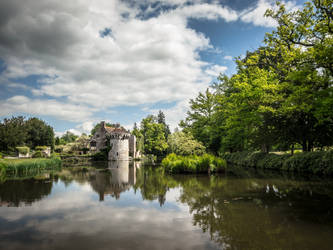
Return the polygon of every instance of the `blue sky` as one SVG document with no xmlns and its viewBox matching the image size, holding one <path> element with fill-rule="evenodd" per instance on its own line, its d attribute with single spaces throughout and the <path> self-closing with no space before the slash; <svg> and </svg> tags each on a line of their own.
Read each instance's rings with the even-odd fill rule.
<svg viewBox="0 0 333 250">
<path fill-rule="evenodd" d="M 94 124 L 102 120 L 120 123 L 128 128 L 149 114 L 155 114 L 161 109 L 166 115 L 167 122 L 174 128 L 185 115 L 188 108 L 188 101 L 215 81 L 220 72 L 231 76 L 235 71 L 234 57 L 245 55 L 247 50 L 254 50 L 260 45 L 266 32 L 270 32 L 276 25 L 274 21 L 263 16 L 266 9 L 274 7 L 274 2 L 267 0 L 213 0 L 207 1 L 165 0 L 161 1 L 149 0 L 107 0 L 91 1 L 87 0 L 67 1 L 47 0 L 43 1 L 33 0 L 2 0 L 0 4 L 0 118 L 18 115 L 39 117 L 51 125 L 59 135 L 68 130 L 76 133 L 89 132 Z M 285 0 L 286 8 L 294 11 L 302 6 L 304 0 L 290 1 Z"/>
</svg>

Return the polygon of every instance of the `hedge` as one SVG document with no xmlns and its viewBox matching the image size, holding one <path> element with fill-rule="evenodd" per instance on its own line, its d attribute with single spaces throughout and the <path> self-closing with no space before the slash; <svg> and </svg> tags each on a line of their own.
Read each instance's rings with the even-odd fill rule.
<svg viewBox="0 0 333 250">
<path fill-rule="evenodd" d="M 298 153 L 294 155 L 287 154 L 279 155 L 272 153 L 268 154 L 259 152 L 239 152 L 223 155 L 227 162 L 238 166 L 247 167 L 251 167 L 265 169 L 285 170 L 286 171 L 304 173 L 310 173 L 324 175 L 333 175 L 333 150 L 328 151 L 324 151 L 308 152 Z"/>
</svg>

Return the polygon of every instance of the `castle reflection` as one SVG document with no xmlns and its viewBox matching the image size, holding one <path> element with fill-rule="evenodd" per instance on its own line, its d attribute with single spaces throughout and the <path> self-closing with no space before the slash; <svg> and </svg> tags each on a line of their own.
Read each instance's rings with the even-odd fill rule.
<svg viewBox="0 0 333 250">
<path fill-rule="evenodd" d="M 136 182 L 136 171 L 140 166 L 138 162 L 132 163 L 128 161 L 110 161 L 108 164 L 108 168 L 104 171 L 96 171 L 94 176 L 91 177 L 89 182 L 95 192 L 96 191 L 99 195 L 99 200 L 103 201 L 105 196 L 108 195 L 117 199 L 119 199 L 121 193 L 126 191 L 130 189 Z"/>
</svg>

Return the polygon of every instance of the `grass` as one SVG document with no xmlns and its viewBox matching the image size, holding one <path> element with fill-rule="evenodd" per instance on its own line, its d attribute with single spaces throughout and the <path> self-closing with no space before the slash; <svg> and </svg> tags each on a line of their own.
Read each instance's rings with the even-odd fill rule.
<svg viewBox="0 0 333 250">
<path fill-rule="evenodd" d="M 20 173 L 25 173 L 30 171 L 33 170 L 33 171 L 38 170 L 50 170 L 61 167 L 61 159 L 59 158 L 54 157 L 52 158 L 45 158 L 23 159 L 1 159 L 0 162 L 0 175 L 3 175 L 7 173 L 15 174 Z"/>
<path fill-rule="evenodd" d="M 199 173 L 220 172 L 224 172 L 226 168 L 226 161 L 222 159 L 209 154 L 205 154 L 201 156 L 182 156 L 174 154 L 170 154 L 162 160 L 162 165 L 167 172 L 176 174 L 179 173 Z"/>
</svg>

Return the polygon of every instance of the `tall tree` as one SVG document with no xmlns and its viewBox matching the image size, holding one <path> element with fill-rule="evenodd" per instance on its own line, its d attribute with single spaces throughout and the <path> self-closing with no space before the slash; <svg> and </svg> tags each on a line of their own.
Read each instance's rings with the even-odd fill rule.
<svg viewBox="0 0 333 250">
<path fill-rule="evenodd" d="M 54 147 L 54 132 L 52 127 L 48 125 L 43 121 L 37 118 L 31 118 L 26 121 L 25 127 L 27 134 L 27 139 L 26 143 L 30 148 L 34 148 L 37 146 L 49 146 Z"/>
<path fill-rule="evenodd" d="M 3 151 L 15 151 L 15 147 L 24 145 L 26 141 L 27 135 L 25 128 L 25 124 L 24 117 L 20 116 L 17 117 L 7 118 L 4 119 L 2 123 L 0 123 L 0 150 Z"/>
<path fill-rule="evenodd" d="M 166 122 L 164 113 L 160 110 L 159 111 L 159 112 L 157 116 L 157 121 L 158 123 L 163 125 L 164 127 L 164 135 L 167 140 L 168 138 L 171 133 L 169 126 Z"/>
</svg>

